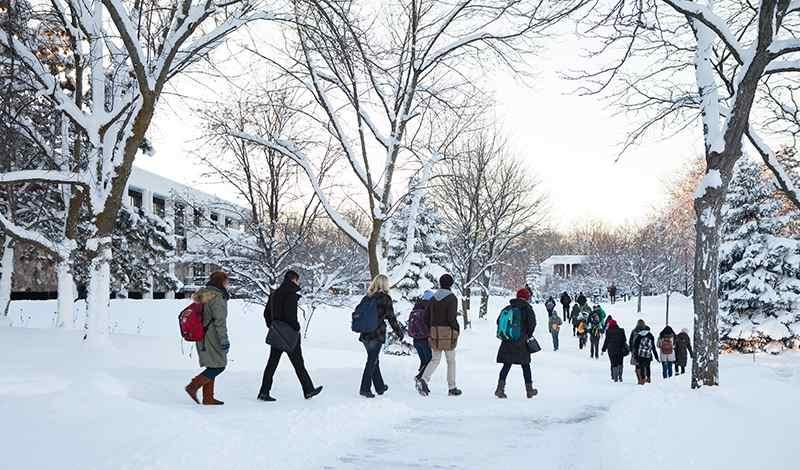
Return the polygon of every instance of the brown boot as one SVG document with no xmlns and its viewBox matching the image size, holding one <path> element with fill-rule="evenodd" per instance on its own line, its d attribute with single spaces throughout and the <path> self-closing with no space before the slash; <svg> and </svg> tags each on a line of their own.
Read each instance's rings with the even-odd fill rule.
<svg viewBox="0 0 800 470">
<path fill-rule="evenodd" d="M 216 380 L 212 379 L 202 387 L 203 391 L 203 396 L 202 405 L 223 405 L 224 402 L 214 399 L 214 389 L 215 381 Z"/>
<path fill-rule="evenodd" d="M 200 402 L 198 399 L 197 394 L 198 390 L 206 385 L 210 380 L 204 375 L 200 374 L 192 379 L 192 380 L 185 388 L 185 390 L 192 400 L 199 404 Z"/>
</svg>

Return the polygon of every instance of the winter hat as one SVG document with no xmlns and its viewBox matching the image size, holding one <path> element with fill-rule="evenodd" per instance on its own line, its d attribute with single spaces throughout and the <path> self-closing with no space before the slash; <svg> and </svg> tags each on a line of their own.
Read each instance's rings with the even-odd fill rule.
<svg viewBox="0 0 800 470">
<path fill-rule="evenodd" d="M 517 299 L 526 300 L 530 300 L 530 293 L 527 289 L 523 288 L 522 288 L 517 291 L 516 296 Z"/>
<path fill-rule="evenodd" d="M 616 321 L 617 320 L 611 319 L 608 322 L 608 327 L 610 328 L 614 328 L 618 326 L 618 325 Z"/>
<path fill-rule="evenodd" d="M 421 298 L 423 301 L 427 301 L 432 299 L 433 297 L 433 292 L 429 290 L 427 290 L 422 294 Z"/>
<path fill-rule="evenodd" d="M 299 279 L 299 275 L 296 271 L 292 270 L 287 270 L 284 276 L 284 282 L 295 281 L 293 280 Z"/>
<path fill-rule="evenodd" d="M 439 284 L 442 289 L 448 289 L 448 290 L 453 286 L 454 282 L 454 281 L 453 277 L 449 274 L 443 274 L 439 279 Z"/>
</svg>

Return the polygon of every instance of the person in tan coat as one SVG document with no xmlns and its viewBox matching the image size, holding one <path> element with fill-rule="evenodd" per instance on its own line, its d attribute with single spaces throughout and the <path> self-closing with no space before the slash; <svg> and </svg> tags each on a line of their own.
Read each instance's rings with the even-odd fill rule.
<svg viewBox="0 0 800 470">
<path fill-rule="evenodd" d="M 429 391 L 428 383 L 440 363 L 442 355 L 445 355 L 447 363 L 448 396 L 458 396 L 462 394 L 461 390 L 456 387 L 456 360 L 455 351 L 460 330 L 457 316 L 458 300 L 451 290 L 454 283 L 453 277 L 449 274 L 444 274 L 439 279 L 440 289 L 434 292 L 430 305 L 429 328 L 430 341 L 432 352 L 432 358 L 426 367 L 420 383 L 421 394 L 426 395 Z"/>
<path fill-rule="evenodd" d="M 227 365 L 227 356 L 230 346 L 227 325 L 227 303 L 230 297 L 227 290 L 228 286 L 228 274 L 219 271 L 212 273 L 206 287 L 200 289 L 192 297 L 193 301 L 203 304 L 203 324 L 206 328 L 204 340 L 196 342 L 199 364 L 206 369 L 197 376 L 186 386 L 185 390 L 192 400 L 199 404 L 197 393 L 201 388 L 203 393 L 202 405 L 221 405 L 225 403 L 215 399 L 214 394 L 215 379 L 224 371 Z"/>
</svg>

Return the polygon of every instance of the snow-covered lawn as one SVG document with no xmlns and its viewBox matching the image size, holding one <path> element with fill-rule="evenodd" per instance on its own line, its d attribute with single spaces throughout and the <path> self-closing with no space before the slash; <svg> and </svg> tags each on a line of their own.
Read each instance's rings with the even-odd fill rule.
<svg viewBox="0 0 800 470">
<path fill-rule="evenodd" d="M 561 331 L 562 351 L 552 352 L 543 306 L 535 306 L 539 323 L 537 336 L 545 350 L 534 357 L 534 380 L 541 394 L 533 400 L 524 399 L 521 372 L 516 367 L 509 377 L 509 401 L 493 399 L 496 378 L 494 320 L 475 320 L 473 329 L 462 336 L 458 353 L 458 380 L 464 396 L 447 398 L 443 364 L 432 381 L 433 396 L 423 399 L 412 389 L 417 357 L 382 356 L 382 370 L 391 390 L 373 401 L 358 398 L 357 389 L 365 353 L 349 329 L 349 310 L 331 309 L 317 314 L 303 349 L 312 378 L 326 390 L 312 401 L 303 400 L 294 374 L 284 357 L 274 390 L 279 402 L 267 404 L 255 400 L 265 360 L 264 329 L 260 309 L 232 301 L 230 318 L 231 356 L 229 369 L 218 379 L 217 396 L 227 402 L 223 407 L 200 407 L 190 402 L 181 388 L 198 369 L 190 347 L 178 340 L 176 314 L 187 301 L 121 301 L 113 303 L 113 350 L 103 355 L 84 348 L 79 331 L 50 330 L 56 303 L 14 302 L 7 321 L 12 327 L 0 327 L 4 372 L 0 377 L 1 467 L 12 469 L 345 469 L 501 469 L 505 468 L 576 469 L 672 469 L 676 468 L 787 469 L 796 467 L 796 430 L 799 420 L 800 356 L 795 354 L 722 357 L 721 388 L 689 391 L 687 375 L 664 382 L 655 363 L 653 385 L 645 387 L 633 385 L 633 371 L 626 365 L 624 385 L 610 383 L 607 357 L 591 361 L 586 350 L 579 352 L 570 331 Z M 663 297 L 646 299 L 644 316 L 657 332 L 663 325 Z M 690 300 L 675 296 L 672 317 L 675 330 L 689 326 Z M 628 331 L 635 321 L 635 301 L 606 308 Z M 492 299 L 495 313 L 503 299 Z"/>
</svg>

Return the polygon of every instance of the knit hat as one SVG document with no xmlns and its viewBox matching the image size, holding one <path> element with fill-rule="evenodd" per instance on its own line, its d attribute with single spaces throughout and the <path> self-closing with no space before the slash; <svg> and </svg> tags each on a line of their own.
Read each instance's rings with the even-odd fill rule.
<svg viewBox="0 0 800 470">
<path fill-rule="evenodd" d="M 449 274 L 444 274 L 439 278 L 439 282 L 440 288 L 449 290 L 453 285 L 454 281 L 453 277 Z"/>
<path fill-rule="evenodd" d="M 618 326 L 616 320 L 612 319 L 611 318 L 608 322 L 608 326 L 609 328 L 613 328 Z"/>
<path fill-rule="evenodd" d="M 517 299 L 526 300 L 530 300 L 530 293 L 527 289 L 523 288 L 522 288 L 517 291 L 516 296 Z"/>
</svg>

